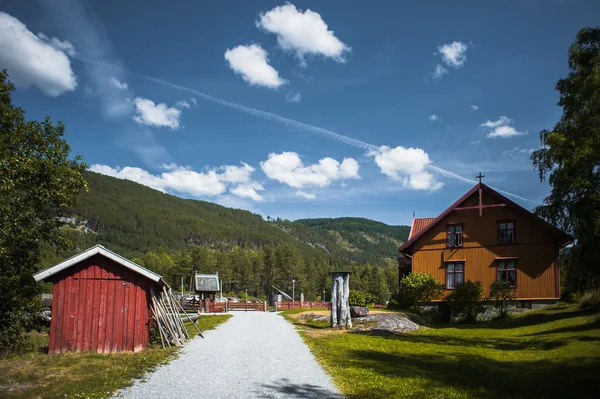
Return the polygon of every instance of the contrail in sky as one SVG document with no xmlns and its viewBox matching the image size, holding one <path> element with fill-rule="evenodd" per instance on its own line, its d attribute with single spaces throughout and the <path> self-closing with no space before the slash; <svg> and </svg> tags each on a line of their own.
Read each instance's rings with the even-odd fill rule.
<svg viewBox="0 0 600 399">
<path fill-rule="evenodd" d="M 431 165 L 427 165 L 428 168 L 438 173 L 447 177 L 453 178 L 467 183 L 476 184 L 479 182 L 466 178 L 444 169 Z M 521 200 L 526 201 L 533 203 L 537 203 L 537 202 L 520 196 L 500 189 L 492 186 L 487 185 L 496 191 L 497 191 L 506 195 L 514 197 Z"/>
<path fill-rule="evenodd" d="M 372 151 L 378 149 L 379 147 L 365 142 L 342 135 L 326 129 L 287 118 L 281 116 L 270 112 L 263 111 L 231 102 L 215 97 L 206 94 L 190 88 L 179 85 L 160 79 L 138 73 L 132 72 L 132 74 L 141 78 L 176 89 L 192 93 L 197 96 L 219 104 L 224 106 L 229 107 L 250 115 L 267 120 L 276 122 L 286 126 L 294 127 L 309 131 L 331 138 L 358 148 Z"/>
<path fill-rule="evenodd" d="M 259 118 L 279 123 L 285 126 L 291 126 L 322 135 L 355 147 L 370 151 L 375 151 L 379 149 L 378 146 L 368 143 L 316 126 L 288 118 L 272 113 L 245 106 L 218 98 L 187 87 L 175 84 L 161 79 L 138 73 L 132 72 L 132 74 L 149 81 L 193 94 L 197 96 L 205 99 Z M 433 165 L 426 165 L 427 168 L 444 176 L 467 183 L 473 184 L 477 184 L 477 181 L 469 179 L 449 171 Z M 512 193 L 493 187 L 494 190 L 521 200 L 536 203 L 536 202 Z"/>
<path fill-rule="evenodd" d="M 210 101 L 265 120 L 276 122 L 285 126 L 292 127 L 311 132 L 324 136 L 367 151 L 377 151 L 381 147 L 340 134 L 327 129 L 288 118 L 269 112 L 245 106 L 203 93 L 194 89 L 169 82 L 165 80 L 134 72 L 129 72 L 133 75 L 146 80 L 152 82 L 175 89 L 193 94 L 199 97 Z M 452 172 L 433 165 L 425 165 L 430 170 L 450 178 L 471 184 L 476 184 L 477 181 L 469 179 Z M 533 203 L 537 202 L 503 190 L 492 187 L 495 190 L 518 199 Z M 83 59 L 78 57 L 81 61 L 94 63 L 95 61 Z M 117 69 L 123 69 L 117 66 L 112 66 Z"/>
<path fill-rule="evenodd" d="M 378 146 L 337 133 L 330 130 L 288 118 L 272 113 L 245 106 L 218 98 L 187 87 L 175 84 L 161 79 L 138 73 L 132 72 L 132 74 L 149 81 L 193 94 L 199 97 L 239 111 L 259 118 L 279 123 L 283 125 L 298 128 L 328 137 L 352 146 L 358 148 L 370 151 L 375 151 L 379 149 Z M 449 171 L 433 165 L 426 165 L 427 168 L 442 175 L 467 183 L 473 184 L 477 184 L 477 181 L 469 179 Z M 537 202 L 503 190 L 490 186 L 495 190 L 521 200 L 533 203 Z"/>
</svg>

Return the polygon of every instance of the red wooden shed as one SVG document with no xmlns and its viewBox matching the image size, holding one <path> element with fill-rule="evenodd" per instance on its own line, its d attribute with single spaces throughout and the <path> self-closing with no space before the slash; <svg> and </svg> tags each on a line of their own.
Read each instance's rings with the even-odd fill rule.
<svg viewBox="0 0 600 399">
<path fill-rule="evenodd" d="M 136 352 L 144 349 L 148 346 L 152 316 L 150 305 L 153 292 L 159 293 L 165 283 L 161 276 L 126 259 L 100 245 L 97 245 L 85 251 L 34 275 L 35 281 L 49 281 L 53 283 L 52 314 L 50 332 L 49 353 L 58 353 L 68 351 L 92 351 L 103 353 L 130 351 Z"/>
</svg>

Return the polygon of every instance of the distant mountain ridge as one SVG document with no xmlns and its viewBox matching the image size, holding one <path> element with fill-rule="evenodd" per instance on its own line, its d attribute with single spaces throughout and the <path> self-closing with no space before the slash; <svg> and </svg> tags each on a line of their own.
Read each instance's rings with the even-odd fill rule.
<svg viewBox="0 0 600 399">
<path fill-rule="evenodd" d="M 90 190 L 81 194 L 69 220 L 74 228 L 72 236 L 77 246 L 82 247 L 102 243 L 127 256 L 136 256 L 150 250 L 177 250 L 189 245 L 197 244 L 221 249 L 237 246 L 260 248 L 267 246 L 290 245 L 303 252 L 326 251 L 332 255 L 363 263 L 386 264 L 398 257 L 398 246 L 407 239 L 410 228 L 406 226 L 393 226 L 363 218 L 304 219 L 293 222 L 285 220 L 266 221 L 259 215 L 243 210 L 227 208 L 210 202 L 178 198 L 131 181 L 119 179 L 88 171 L 84 173 Z"/>
<path fill-rule="evenodd" d="M 377 263 L 382 259 L 390 258 L 395 260 L 398 256 L 398 247 L 407 240 L 410 230 L 410 226 L 394 226 L 364 218 L 352 217 L 344 217 L 340 218 L 297 219 L 295 223 L 301 224 L 313 230 L 322 236 L 332 238 L 342 250 L 341 253 L 331 248 L 332 254 L 347 257 L 353 260 L 373 263 Z"/>
</svg>

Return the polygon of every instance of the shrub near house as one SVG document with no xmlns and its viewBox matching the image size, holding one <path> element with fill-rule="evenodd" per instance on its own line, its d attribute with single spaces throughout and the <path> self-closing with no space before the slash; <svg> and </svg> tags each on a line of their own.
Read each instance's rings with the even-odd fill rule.
<svg viewBox="0 0 600 399">
<path fill-rule="evenodd" d="M 482 299 L 482 296 L 485 290 L 482 283 L 479 281 L 473 281 L 467 280 L 466 282 L 459 284 L 451 294 L 447 297 L 453 317 L 468 322 L 475 322 L 477 316 L 485 310 L 485 303 Z"/>
<path fill-rule="evenodd" d="M 399 307 L 416 310 L 419 304 L 431 302 L 439 298 L 444 289 L 443 285 L 437 281 L 434 277 L 427 273 L 420 273 L 412 273 L 402 279 L 400 283 L 397 299 Z"/>
<path fill-rule="evenodd" d="M 498 318 L 506 318 L 509 314 L 510 309 L 514 304 L 514 290 L 507 281 L 499 280 L 492 283 L 490 287 L 490 304 L 495 308 L 498 313 Z"/>
</svg>

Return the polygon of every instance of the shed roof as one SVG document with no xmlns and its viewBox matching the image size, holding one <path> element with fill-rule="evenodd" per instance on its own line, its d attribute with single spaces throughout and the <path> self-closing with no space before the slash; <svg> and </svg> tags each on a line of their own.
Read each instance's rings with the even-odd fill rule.
<svg viewBox="0 0 600 399">
<path fill-rule="evenodd" d="M 42 281 L 55 274 L 71 267 L 93 256 L 98 254 L 110 259 L 119 264 L 155 282 L 159 282 L 162 280 L 162 276 L 151 271 L 107 249 L 101 245 L 96 245 L 84 251 L 71 257 L 58 264 L 37 273 L 33 276 L 36 281 Z"/>
<path fill-rule="evenodd" d="M 196 274 L 195 278 L 196 282 L 196 291 L 204 291 L 215 292 L 219 291 L 219 282 L 218 273 L 216 274 Z"/>
</svg>

